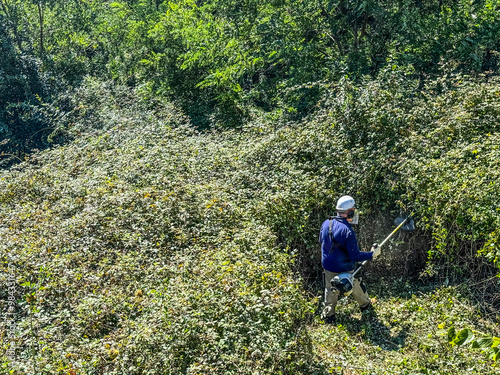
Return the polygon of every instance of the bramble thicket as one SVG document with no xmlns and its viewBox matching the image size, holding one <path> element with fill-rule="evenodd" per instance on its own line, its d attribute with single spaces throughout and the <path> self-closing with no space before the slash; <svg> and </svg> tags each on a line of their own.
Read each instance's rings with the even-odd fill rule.
<svg viewBox="0 0 500 375">
<path fill-rule="evenodd" d="M 500 55 L 500 0 L 308 0 L 272 1 L 46 0 L 34 1 L 0 0 L 0 213 L 2 285 L 7 282 L 10 262 L 16 265 L 16 337 L 13 344 L 7 336 L 8 290 L 0 289 L 1 374 L 311 374 L 464 373 L 491 374 L 498 372 L 500 305 L 500 81 L 497 73 Z M 324 326 L 319 316 L 323 290 L 318 239 L 319 228 L 343 193 L 355 196 L 362 212 L 358 233 L 360 245 L 367 250 L 392 230 L 395 216 L 413 213 L 417 232 L 397 235 L 364 273 L 378 318 L 367 322 L 351 300 L 343 300 L 337 326 Z M 12 344 L 16 349 L 15 361 L 5 355 Z"/>
</svg>

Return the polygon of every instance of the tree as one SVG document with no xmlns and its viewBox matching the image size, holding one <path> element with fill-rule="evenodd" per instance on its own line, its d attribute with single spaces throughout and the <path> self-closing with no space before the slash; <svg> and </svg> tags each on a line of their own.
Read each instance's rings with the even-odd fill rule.
<svg viewBox="0 0 500 375">
<path fill-rule="evenodd" d="M 38 63 L 33 57 L 23 54 L 17 49 L 14 41 L 19 35 L 12 37 L 11 28 L 7 27 L 4 15 L 0 14 L 0 149 L 4 161 L 15 155 L 19 157 L 35 147 L 42 147 L 46 145 L 44 129 L 46 125 L 38 110 L 37 106 L 45 95 L 46 90 L 38 71 Z"/>
</svg>

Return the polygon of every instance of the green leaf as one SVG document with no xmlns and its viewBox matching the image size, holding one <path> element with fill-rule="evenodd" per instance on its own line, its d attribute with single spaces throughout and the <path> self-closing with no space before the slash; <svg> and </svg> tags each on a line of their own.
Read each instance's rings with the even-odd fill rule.
<svg viewBox="0 0 500 375">
<path fill-rule="evenodd" d="M 492 340 L 491 347 L 494 348 L 498 347 L 500 344 L 500 338 L 498 337 L 493 337 Z"/>
<path fill-rule="evenodd" d="M 474 341 L 473 346 L 475 348 L 484 348 L 491 347 L 492 345 L 492 338 L 490 337 L 484 337 L 486 338 L 481 338 L 476 341 Z"/>
<path fill-rule="evenodd" d="M 490 352 L 489 358 L 495 360 L 496 362 L 499 358 L 500 360 L 500 349 L 497 347 L 491 349 L 491 354 Z"/>
<path fill-rule="evenodd" d="M 453 342 L 456 336 L 456 331 L 454 327 L 453 326 L 448 329 L 448 335 L 447 333 L 449 343 Z"/>
<path fill-rule="evenodd" d="M 453 342 L 457 345 L 462 345 L 466 344 L 470 342 L 474 339 L 474 335 L 472 331 L 470 329 L 466 328 L 460 331 L 457 335 Z"/>
</svg>

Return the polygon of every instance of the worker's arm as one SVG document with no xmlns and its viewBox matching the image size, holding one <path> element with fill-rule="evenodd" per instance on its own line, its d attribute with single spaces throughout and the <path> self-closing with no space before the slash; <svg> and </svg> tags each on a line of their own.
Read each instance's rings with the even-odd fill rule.
<svg viewBox="0 0 500 375">
<path fill-rule="evenodd" d="M 361 262 L 365 260 L 372 260 L 373 256 L 373 252 L 361 252 L 359 249 L 356 237 L 354 231 L 348 231 L 346 238 L 346 248 L 348 252 L 350 258 L 352 262 Z"/>
</svg>

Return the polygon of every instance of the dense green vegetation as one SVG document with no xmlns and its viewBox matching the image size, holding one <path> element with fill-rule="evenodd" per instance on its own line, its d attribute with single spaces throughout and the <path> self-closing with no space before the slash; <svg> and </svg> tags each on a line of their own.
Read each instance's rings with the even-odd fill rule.
<svg viewBox="0 0 500 375">
<path fill-rule="evenodd" d="M 195 126 L 210 127 L 215 123 L 232 127 L 247 119 L 250 111 L 255 108 L 267 110 L 279 108 L 295 120 L 311 112 L 321 93 L 320 82 L 334 82 L 346 75 L 360 79 L 365 73 L 375 77 L 380 70 L 395 63 L 415 69 L 414 74 L 424 80 L 429 76 L 442 74 L 443 70 L 473 73 L 494 71 L 498 68 L 499 28 L 498 0 L 442 0 L 291 0 L 287 1 L 223 0 L 202 1 L 186 0 L 167 2 L 157 0 L 115 1 L 36 1 L 2 0 L 3 25 L 18 42 L 19 48 L 40 60 L 44 72 L 50 73 L 46 80 L 61 90 L 61 84 L 78 85 L 87 74 L 138 88 L 145 97 L 168 97 L 187 113 Z"/>
<path fill-rule="evenodd" d="M 73 366 L 83 373 L 93 373 L 103 367 L 107 373 L 190 373 L 321 372 L 338 366 L 312 348 L 324 344 L 323 339 L 339 340 L 338 336 L 317 329 L 313 313 L 318 305 L 318 289 L 307 293 L 301 280 L 308 278 L 309 289 L 314 289 L 318 267 L 316 232 L 321 219 L 330 212 L 335 197 L 346 189 L 358 192 L 365 211 L 380 209 L 379 202 L 391 198 L 408 169 L 404 154 L 394 158 L 389 152 L 400 148 L 376 142 L 345 152 L 361 133 L 344 131 L 335 118 L 341 114 L 367 113 L 351 97 L 371 97 L 371 104 L 383 112 L 384 102 L 398 96 L 367 83 L 362 93 L 347 84 L 339 86 L 344 90 L 325 101 L 324 113 L 302 124 L 276 125 L 275 121 L 260 118 L 241 129 L 202 133 L 194 130 L 174 107 L 158 102 L 148 111 L 128 90 L 115 92 L 92 81 L 86 85 L 102 96 L 79 91 L 79 107 L 95 109 L 90 116 L 97 131 L 85 133 L 71 143 L 31 157 L 31 161 L 4 172 L 1 181 L 3 251 L 16 258 L 20 288 L 28 298 L 20 300 L 19 323 L 21 368 L 30 373 L 33 366 L 43 373 L 63 373 Z M 403 349 L 392 370 L 400 369 L 402 359 L 411 356 L 425 335 L 428 355 L 405 365 L 415 370 L 431 366 L 440 371 L 453 371 L 453 366 L 468 366 L 486 374 L 492 365 L 483 358 L 463 357 L 449 365 L 431 358 L 452 355 L 453 351 L 436 332 L 439 324 L 463 324 L 495 335 L 493 323 L 475 321 L 478 312 L 447 289 L 434 295 L 435 281 L 430 280 L 432 287 L 406 284 L 400 293 L 396 282 L 389 279 L 382 285 L 373 284 L 373 291 L 384 301 L 378 311 L 382 318 L 374 323 L 350 321 L 347 312 L 355 315 L 354 306 L 346 306 L 345 322 L 355 337 L 366 337 L 369 350 L 378 350 L 380 331 L 392 342 L 391 329 L 404 330 L 406 338 L 395 342 Z M 425 201 L 419 200 L 417 215 L 437 228 L 446 228 L 446 222 L 437 222 Z M 381 271 L 396 270 L 403 259 L 397 255 L 392 259 L 388 257 Z M 354 177 L 376 167 L 386 179 Z M 428 179 L 438 181 L 448 170 L 428 168 Z M 453 106 L 435 107 L 441 98 L 428 105 L 428 110 L 455 113 Z M 364 243 L 377 234 L 367 222 L 362 233 Z M 434 155 L 413 154 L 412 161 L 432 162 Z M 401 312 L 391 313 L 394 303 L 401 304 Z M 415 130 L 414 137 L 400 137 L 402 143 L 421 134 Z M 449 255 L 461 253 L 450 244 Z M 365 118 L 367 130 L 376 121 Z M 420 289 L 423 299 L 410 296 Z M 426 113 L 422 102 L 414 109 Z M 392 122 L 391 132 L 402 131 Z M 437 189 L 433 184 L 422 197 Z M 354 171 L 347 177 L 341 172 L 346 169 Z M 400 202 L 405 203 L 405 194 L 399 194 Z M 408 249 L 415 252 L 426 249 L 417 247 Z M 380 213 L 366 214 L 375 219 Z M 409 190 L 413 185 L 401 182 Z M 457 198 L 465 192 L 457 190 Z"/>
<path fill-rule="evenodd" d="M 16 264 L 16 362 L 9 361 L 0 351 L 2 373 L 29 374 L 299 374 L 497 373 L 500 291 L 498 272 L 500 264 L 500 84 L 497 73 L 500 42 L 499 1 L 337 0 L 245 1 L 71 0 L 32 1 L 0 0 L 0 144 L 4 169 L 0 172 L 0 215 L 2 286 L 11 265 Z M 361 316 L 352 300 L 342 300 L 337 326 L 325 326 L 317 315 L 323 299 L 317 232 L 341 193 L 354 195 L 363 212 L 358 239 L 365 250 L 391 230 L 393 217 L 413 212 L 418 231 L 399 235 L 365 273 L 371 296 L 377 300 L 374 313 Z M 2 350 L 8 347 L 7 289 L 0 289 Z"/>
</svg>

